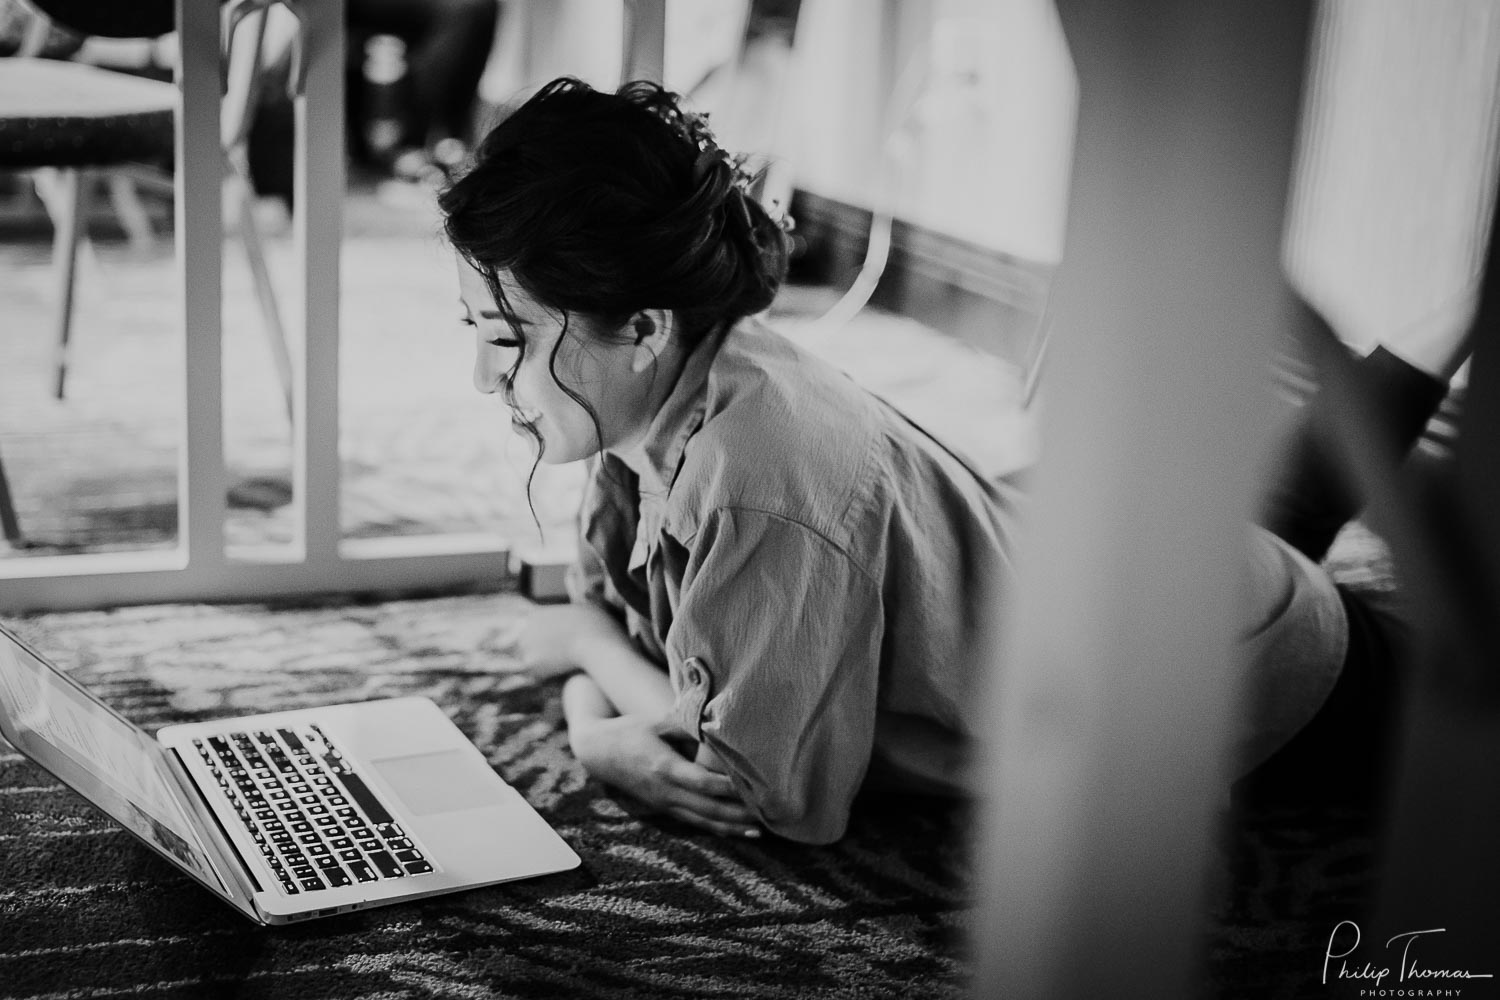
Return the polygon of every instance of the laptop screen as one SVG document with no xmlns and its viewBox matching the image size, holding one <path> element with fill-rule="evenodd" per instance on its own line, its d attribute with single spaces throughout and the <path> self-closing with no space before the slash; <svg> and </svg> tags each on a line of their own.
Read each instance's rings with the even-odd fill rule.
<svg viewBox="0 0 1500 1000">
<path fill-rule="evenodd" d="M 141 730 L 121 718 L 68 677 L 0 628 L 0 734 L 22 752 L 142 839 L 154 845 L 209 882 L 222 886 L 192 825 L 178 803 L 158 745 Z"/>
</svg>

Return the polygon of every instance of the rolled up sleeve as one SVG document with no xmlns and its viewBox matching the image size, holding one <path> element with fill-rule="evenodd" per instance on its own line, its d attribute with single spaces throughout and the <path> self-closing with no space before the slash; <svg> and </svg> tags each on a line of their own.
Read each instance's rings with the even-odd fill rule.
<svg viewBox="0 0 1500 1000">
<path fill-rule="evenodd" d="M 874 738 L 883 614 L 880 591 L 868 574 L 832 542 L 800 523 L 758 511 L 723 509 L 710 514 L 688 546 L 690 552 L 666 646 L 676 698 L 676 723 L 720 755 L 738 791 L 770 831 L 798 841 L 828 844 L 844 834 L 851 803 L 866 775 Z"/>
</svg>

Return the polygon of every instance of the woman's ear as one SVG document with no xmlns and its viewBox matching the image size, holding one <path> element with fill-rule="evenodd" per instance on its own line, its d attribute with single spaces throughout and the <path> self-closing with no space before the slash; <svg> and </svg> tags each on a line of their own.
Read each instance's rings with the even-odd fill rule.
<svg viewBox="0 0 1500 1000">
<path fill-rule="evenodd" d="M 642 373 L 655 362 L 667 345 L 671 335 L 671 314 L 663 310 L 652 309 L 639 311 L 630 320 L 628 326 L 629 334 L 635 345 L 631 360 L 631 370 L 636 373 Z"/>
</svg>

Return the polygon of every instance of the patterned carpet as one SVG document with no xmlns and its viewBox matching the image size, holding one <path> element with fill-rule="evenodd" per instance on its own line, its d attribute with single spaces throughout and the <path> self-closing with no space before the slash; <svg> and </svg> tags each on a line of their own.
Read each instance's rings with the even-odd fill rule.
<svg viewBox="0 0 1500 1000">
<path fill-rule="evenodd" d="M 505 673 L 510 639 L 531 604 L 505 593 L 364 604 L 334 601 L 315 606 L 163 606 L 37 616 L 15 623 L 20 633 L 144 728 L 243 713 L 412 694 L 431 697 L 585 859 L 579 871 L 275 930 L 255 927 L 172 869 L 8 748 L 0 754 L 0 996 L 8 998 L 156 997 L 335 998 L 559 997 L 640 998 L 894 998 L 963 996 L 969 879 L 964 806 L 922 799 L 863 802 L 846 839 L 828 848 L 720 839 L 636 810 L 584 775 L 567 748 L 556 685 Z M 1200 995 L 1240 1000 L 1332 995 L 1316 979 L 1331 926 L 1366 909 L 1377 866 L 1370 814 L 1346 807 L 1265 805 L 1243 812 L 1225 833 L 1215 894 L 1203 912 L 1209 946 Z M 1339 546 L 1335 567 L 1344 579 L 1377 583 L 1386 573 L 1378 546 L 1356 532 Z"/>
<path fill-rule="evenodd" d="M 961 933 L 965 906 L 960 809 L 921 800 L 862 808 L 849 838 L 828 849 L 721 839 L 633 811 L 586 778 L 568 751 L 555 687 L 488 669 L 505 660 L 506 634 L 529 605 L 506 595 L 309 608 L 163 607 L 58 615 L 21 622 L 20 631 L 126 715 L 146 728 L 233 713 L 418 693 L 434 699 L 585 860 L 575 872 L 274 930 L 255 927 L 142 847 L 13 752 L 0 753 L 0 994 L 6 997 L 213 996 L 284 998 L 500 997 L 789 998 L 945 997 L 961 994 Z"/>
</svg>

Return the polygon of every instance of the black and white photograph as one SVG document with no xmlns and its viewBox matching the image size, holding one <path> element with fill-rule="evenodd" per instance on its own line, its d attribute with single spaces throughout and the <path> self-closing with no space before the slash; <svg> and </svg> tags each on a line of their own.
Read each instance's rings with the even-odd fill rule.
<svg viewBox="0 0 1500 1000">
<path fill-rule="evenodd" d="M 1464 0 L 0 0 L 0 1000 L 447 1000 L 1197 1000 L 1500 999 L 1500 186 L 1500 3 Z"/>
</svg>

